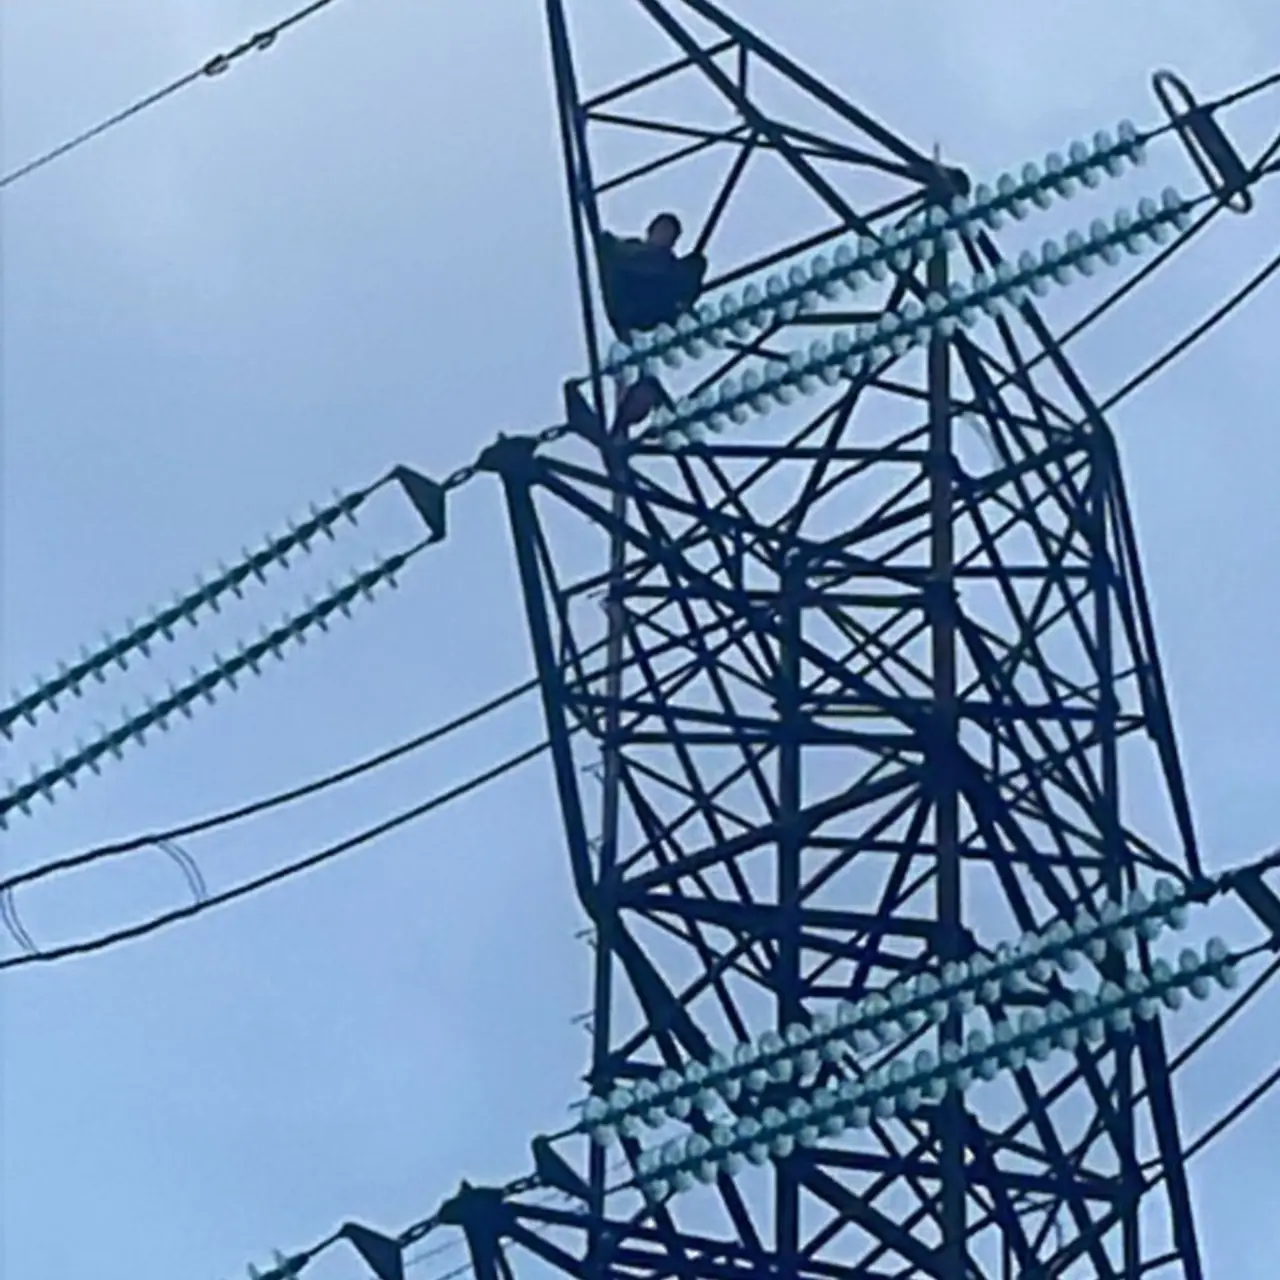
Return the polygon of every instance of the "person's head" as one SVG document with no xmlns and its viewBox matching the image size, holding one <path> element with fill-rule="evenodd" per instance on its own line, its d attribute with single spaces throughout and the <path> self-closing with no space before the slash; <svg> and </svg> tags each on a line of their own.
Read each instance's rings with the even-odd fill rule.
<svg viewBox="0 0 1280 1280">
<path fill-rule="evenodd" d="M 664 212 L 654 217 L 647 229 L 647 239 L 649 243 L 668 249 L 672 248 L 678 240 L 682 231 L 681 223 L 674 213 Z"/>
</svg>

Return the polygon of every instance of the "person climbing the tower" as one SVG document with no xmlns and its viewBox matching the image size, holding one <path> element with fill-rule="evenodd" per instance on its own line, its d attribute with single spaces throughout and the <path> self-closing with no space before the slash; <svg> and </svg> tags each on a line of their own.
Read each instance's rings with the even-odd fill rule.
<svg viewBox="0 0 1280 1280">
<path fill-rule="evenodd" d="M 622 238 L 607 232 L 601 234 L 599 253 L 603 297 L 606 314 L 619 339 L 626 342 L 634 332 L 651 330 L 674 321 L 693 306 L 701 290 L 707 269 L 706 257 L 698 250 L 678 257 L 673 250 L 683 230 L 677 215 L 664 211 L 652 219 L 643 238 Z"/>
</svg>

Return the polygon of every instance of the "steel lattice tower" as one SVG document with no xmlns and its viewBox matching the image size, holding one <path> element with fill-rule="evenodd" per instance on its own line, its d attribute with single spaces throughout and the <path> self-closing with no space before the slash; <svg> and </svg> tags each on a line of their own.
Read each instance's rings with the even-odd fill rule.
<svg viewBox="0 0 1280 1280">
<path fill-rule="evenodd" d="M 464 1184 L 440 1209 L 393 1238 L 353 1222 L 252 1280 L 296 1280 L 321 1251 L 346 1240 L 380 1280 L 404 1280 L 407 1249 L 441 1226 L 462 1228 L 476 1280 L 562 1275 L 582 1280 L 905 1280 L 1058 1280 L 1203 1275 L 1184 1164 L 1240 1107 L 1183 1146 L 1171 1080 L 1160 1012 L 1237 984 L 1240 962 L 1280 944 L 1280 898 L 1262 879 L 1280 868 L 1280 851 L 1213 877 L 1202 870 L 1115 440 L 1103 410 L 1061 348 L 1143 278 L 1132 275 L 1065 331 L 1034 299 L 1179 231 L 1170 253 L 1221 211 L 1250 212 L 1255 182 L 1280 170 L 1280 135 L 1250 168 L 1215 120 L 1220 107 L 1280 83 L 1280 74 L 1204 106 L 1171 71 L 1152 78 L 1168 124 L 1143 132 L 1129 123 L 986 185 L 910 145 L 706 0 L 544 0 L 585 346 L 556 425 L 499 441 L 439 483 L 405 466 L 335 499 L 0 708 L 3 737 L 222 606 L 397 482 L 427 533 L 307 605 L 0 794 L 0 827 L 224 689 L 388 583 L 419 553 L 446 540 L 449 494 L 486 472 L 502 486 L 548 740 L 387 823 L 213 897 L 172 832 L 95 849 L 0 881 L 0 921 L 26 953 L 0 968 L 100 949 L 298 873 L 495 778 L 549 749 L 572 875 L 595 959 L 588 1097 L 568 1128 L 532 1141 L 533 1173 L 498 1188 Z M 84 942 L 41 952 L 19 921 L 12 890 L 62 869 L 152 844 L 187 872 L 197 904 Z M 714 268 L 697 305 L 639 341 L 612 343 L 600 302 L 606 233 L 677 207 Z M 1004 220 L 1125 172 L 1162 135 L 1175 134 L 1209 188 L 1190 200 L 1171 189 L 1032 252 L 994 239 Z M 1236 951 L 1218 936 L 1166 960 L 1149 945 L 1219 894 L 1233 894 L 1268 934 L 1266 943 Z M 528 682 L 443 728 L 311 785 L 179 830 L 209 829 L 374 768 L 532 690 Z M 1113 406 L 1280 269 L 1280 259 L 1111 396 Z M 1274 964 L 1200 1037 L 1202 1046 L 1276 971 Z M 642 1144 L 643 1127 L 680 1136 Z M 590 76 L 596 57 L 627 63 Z"/>
<path fill-rule="evenodd" d="M 610 340 L 597 312 L 593 248 L 610 199 L 632 212 L 663 207 L 663 181 L 680 160 L 697 157 L 705 243 L 721 280 L 741 278 L 849 232 L 866 234 L 967 189 L 969 181 L 890 132 L 704 0 L 637 0 L 605 7 L 646 19 L 669 52 L 651 58 L 642 40 L 625 80 L 588 88 L 571 46 L 568 0 L 548 0 L 547 9 L 591 378 L 567 391 L 578 453 L 504 439 L 485 458 L 504 486 L 576 889 L 595 929 L 592 1087 L 603 1090 L 802 1020 L 821 1001 L 856 996 L 928 963 L 959 959 L 1130 887 L 1161 862 L 1197 876 L 1197 851 L 1122 479 L 1109 426 L 1032 306 L 984 331 L 994 342 L 959 332 L 743 431 L 678 454 L 619 429 L 600 351 Z M 1027 1067 L 976 1103 L 951 1097 L 917 1121 L 874 1124 L 866 1142 L 829 1144 L 650 1212 L 613 1194 L 601 1151 L 561 1153 L 583 1172 L 577 1205 L 552 1211 L 512 1200 L 458 1201 L 479 1278 L 507 1272 L 499 1236 L 572 1276 L 997 1276 L 1202 1274 L 1159 1024 L 1143 1024 L 1051 1071 Z M 716 245 L 755 164 L 768 164 L 822 220 L 750 259 L 729 264 Z M 880 304 L 887 309 L 1000 259 L 988 237 L 889 277 Z M 794 348 L 846 316 L 823 314 L 780 324 L 748 346 Z M 1120 778 L 1138 757 L 1158 780 L 1163 810 L 1135 812 Z M 611 128 L 659 141 L 624 174 L 605 173 Z"/>
</svg>

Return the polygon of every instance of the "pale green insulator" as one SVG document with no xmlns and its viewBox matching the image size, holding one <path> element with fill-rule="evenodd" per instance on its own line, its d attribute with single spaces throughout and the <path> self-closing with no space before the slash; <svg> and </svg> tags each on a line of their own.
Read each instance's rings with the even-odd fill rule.
<svg viewBox="0 0 1280 1280">
<path fill-rule="evenodd" d="M 842 1056 L 842 1040 L 841 1033 L 834 1018 L 824 1013 L 819 1013 L 812 1018 L 812 1041 L 817 1045 L 820 1056 L 824 1061 L 838 1061 Z"/>
<path fill-rule="evenodd" d="M 1018 255 L 1018 271 L 1024 285 L 1034 296 L 1041 297 L 1046 295 L 1049 291 L 1049 282 L 1041 271 L 1041 263 L 1035 254 L 1029 250 L 1024 250 Z"/>
<path fill-rule="evenodd" d="M 1141 167 L 1147 162 L 1146 145 L 1139 135 L 1137 128 L 1131 121 L 1122 120 L 1117 127 L 1117 144 L 1124 149 L 1124 155 L 1134 167 Z"/>
<path fill-rule="evenodd" d="M 747 1159 L 752 1165 L 760 1166 L 766 1163 L 769 1157 L 769 1146 L 770 1138 L 761 1124 L 752 1118 L 746 1118 L 738 1124 L 739 1141 L 746 1144 L 745 1154 Z"/>
<path fill-rule="evenodd" d="M 669 1172 L 679 1167 L 682 1162 L 684 1153 L 684 1142 L 678 1138 L 673 1138 L 664 1143 L 660 1150 L 660 1157 L 659 1168 L 664 1172 Z"/>
<path fill-rule="evenodd" d="M 1162 878 L 1155 883 L 1154 890 L 1155 901 L 1162 913 L 1163 918 L 1170 929 L 1177 931 L 1186 927 L 1187 919 L 1187 907 L 1175 883 L 1167 878 Z"/>
<path fill-rule="evenodd" d="M 1024 190 L 1034 204 L 1041 210 L 1049 208 L 1052 203 L 1054 191 L 1052 185 L 1048 179 L 1032 161 L 1023 166 L 1021 177 Z"/>
<path fill-rule="evenodd" d="M 924 1097 L 932 1103 L 940 1102 L 946 1095 L 949 1088 L 961 1093 L 973 1082 L 971 1072 L 963 1062 L 963 1052 L 955 1043 L 946 1042 L 941 1045 L 940 1058 L 931 1071 L 921 1074 L 919 1081 Z"/>
<path fill-rule="evenodd" d="M 992 231 L 1000 230 L 1004 224 L 1004 218 L 999 207 L 997 194 L 989 185 L 980 183 L 975 188 L 973 194 L 975 215 Z"/>
<path fill-rule="evenodd" d="M 1071 1010 L 1064 1004 L 1058 1001 L 1052 1001 L 1046 1011 L 1045 1029 L 1052 1047 L 1073 1052 L 1079 1041 L 1079 1030 L 1071 1024 Z"/>
<path fill-rule="evenodd" d="M 864 1083 L 854 1079 L 845 1079 L 836 1090 L 839 1113 L 843 1116 L 848 1126 L 855 1128 L 865 1128 L 870 1122 L 870 1113 L 863 1098 L 871 1092 Z"/>
<path fill-rule="evenodd" d="M 679 368 L 683 362 L 683 355 L 679 348 L 676 330 L 668 324 L 661 324 L 653 332 L 654 343 L 653 350 L 658 353 L 663 364 L 670 368 Z"/>
<path fill-rule="evenodd" d="M 1099 1011 L 1105 1022 L 1115 1029 L 1123 1032 L 1131 1029 L 1133 1022 L 1130 1010 L 1128 1008 L 1123 990 L 1112 981 L 1108 980 L 1102 983 L 1098 991 Z"/>
<path fill-rule="evenodd" d="M 1165 960 L 1159 959 L 1153 962 L 1151 974 L 1153 987 L 1158 993 L 1160 1001 L 1171 1011 L 1177 1012 L 1185 1002 L 1185 992 L 1177 984 L 1177 975 L 1173 967 Z"/>
<path fill-rule="evenodd" d="M 948 961 L 943 968 L 943 985 L 948 991 L 951 1005 L 961 1013 L 966 1013 L 975 1008 L 977 1001 L 973 983 L 974 977 L 971 967 L 966 961 Z"/>
<path fill-rule="evenodd" d="M 1105 899 L 1098 910 L 1097 915 L 1099 929 L 1105 936 L 1110 945 L 1113 941 L 1123 918 L 1123 909 L 1121 905 L 1110 899 Z"/>
<path fill-rule="evenodd" d="M 643 1123 L 651 1129 L 658 1129 L 665 1124 L 666 1114 L 656 1083 L 649 1078 L 639 1082 L 635 1087 L 636 1106 Z"/>
<path fill-rule="evenodd" d="M 911 1077 L 917 1084 L 941 1073 L 941 1064 L 928 1049 L 920 1049 L 915 1053 L 911 1066 Z"/>
<path fill-rule="evenodd" d="M 645 1181 L 642 1187 L 642 1192 L 650 1203 L 658 1203 L 666 1199 L 670 1194 L 673 1188 L 670 1182 L 663 1178 L 653 1178 Z"/>
<path fill-rule="evenodd" d="M 787 1046 L 783 1038 L 778 1032 L 770 1030 L 763 1033 L 757 1040 L 758 1056 L 762 1063 L 769 1062 L 786 1051 Z"/>
<path fill-rule="evenodd" d="M 1196 951 L 1190 948 L 1185 948 L 1180 951 L 1178 958 L 1178 969 L 1183 985 L 1195 995 L 1192 985 L 1192 980 L 1200 974 L 1202 966 L 1200 958 Z M 1203 989 L 1207 995 L 1208 985 L 1206 980 L 1203 985 Z M 1195 998 L 1203 998 L 1201 995 Z"/>
<path fill-rule="evenodd" d="M 794 351 L 787 361 L 787 381 L 805 395 L 812 394 L 817 388 L 819 384 L 810 367 L 806 353 L 802 351 Z"/>
<path fill-rule="evenodd" d="M 1007 1021 L 1002 1020 L 995 1023 L 992 1030 L 993 1034 L 993 1055 L 1002 1066 L 1009 1066 L 1013 1065 L 1012 1055 L 1016 1040 L 1016 1031 L 1013 1025 Z"/>
<path fill-rule="evenodd" d="M 693 1134 L 686 1141 L 683 1159 L 683 1164 L 694 1179 L 707 1185 L 715 1180 L 717 1169 L 715 1159 L 709 1159 L 713 1151 L 711 1142 L 702 1134 Z"/>
<path fill-rule="evenodd" d="M 863 1025 L 874 1035 L 878 1042 L 885 1043 L 892 1037 L 882 1037 L 877 1029 L 885 1024 L 890 1015 L 890 1004 L 880 992 L 871 992 L 859 1004 L 859 1014 Z"/>
<path fill-rule="evenodd" d="M 673 1069 L 667 1068 L 660 1072 L 657 1078 L 657 1103 L 668 1116 L 677 1119 L 684 1119 L 689 1113 L 689 1100 L 681 1095 L 683 1077 Z"/>
<path fill-rule="evenodd" d="M 1102 218 L 1092 220 L 1089 226 L 1089 238 L 1093 251 L 1109 265 L 1114 265 L 1120 261 L 1120 254 L 1115 245 L 1112 238 L 1112 229 Z"/>
<path fill-rule="evenodd" d="M 907 1084 L 903 1090 L 895 1099 L 895 1113 L 900 1117 L 907 1118 L 919 1110 L 923 1100 L 923 1086 L 913 1082 Z"/>
<path fill-rule="evenodd" d="M 731 1103 L 735 1102 L 741 1095 L 746 1075 L 757 1057 L 755 1046 L 749 1043 L 740 1043 L 733 1050 L 733 1074 L 725 1079 L 720 1091 L 727 1101 Z"/>
<path fill-rule="evenodd" d="M 1049 152 L 1044 161 L 1045 179 L 1063 199 L 1069 198 L 1075 194 L 1076 188 L 1075 180 L 1065 174 L 1066 161 L 1060 152 Z"/>
<path fill-rule="evenodd" d="M 1086 237 L 1076 229 L 1067 233 L 1064 239 L 1063 256 L 1073 269 L 1085 277 L 1091 276 L 1094 272 L 1091 248 Z"/>
<path fill-rule="evenodd" d="M 732 326 L 735 337 L 747 337 L 751 327 L 764 328 L 772 321 L 772 313 L 761 290 L 756 285 L 747 285 L 743 292 L 742 299 L 742 310 Z"/>
<path fill-rule="evenodd" d="M 1222 988 L 1227 990 L 1235 988 L 1239 982 L 1238 970 L 1230 955 L 1227 945 L 1221 938 L 1215 936 L 1210 939 L 1206 946 L 1205 955 L 1205 963 L 1212 967 L 1212 974 Z"/>
<path fill-rule="evenodd" d="M 833 300 L 839 297 L 841 289 L 838 270 L 824 254 L 818 253 L 809 263 L 810 280 L 825 299 Z"/>
<path fill-rule="evenodd" d="M 1106 1038 L 1106 1021 L 1105 1012 L 1095 994 L 1085 991 L 1078 991 L 1072 994 L 1073 1012 L 1078 1022 L 1082 1040 L 1089 1046 L 1094 1047 L 1101 1044 Z"/>
<path fill-rule="evenodd" d="M 949 985 L 945 979 L 955 976 L 954 970 L 943 970 L 942 980 L 931 974 L 921 974 L 917 979 L 915 985 L 916 997 L 927 1002 L 923 1012 L 926 1020 L 931 1023 L 941 1023 L 950 1013 L 952 998 L 946 989 Z"/>
<path fill-rule="evenodd" d="M 983 954 L 977 953 L 970 958 L 970 966 L 975 986 L 977 1001 L 983 1004 L 991 1004 L 1000 999 L 1002 987 L 999 974 L 990 958 Z"/>
<path fill-rule="evenodd" d="M 1150 1021 L 1155 1018 L 1159 1010 L 1158 989 L 1154 989 L 1152 984 L 1140 971 L 1132 970 L 1125 977 L 1125 990 L 1130 999 L 1132 1009 L 1138 1019 L 1144 1021 Z"/>
<path fill-rule="evenodd" d="M 1068 973 L 1076 972 L 1080 963 L 1077 948 L 1077 943 L 1071 926 L 1064 921 L 1056 920 L 1048 927 L 1045 936 L 1053 963 L 1059 968 Z"/>
<path fill-rule="evenodd" d="M 625 1085 L 620 1085 L 611 1091 L 605 1104 L 606 1111 L 603 1117 L 606 1123 L 615 1123 L 624 1116 L 640 1110 L 639 1096 L 635 1090 Z"/>
<path fill-rule="evenodd" d="M 1044 1016 L 1037 1010 L 1028 1010 L 1021 1016 L 1019 1023 L 1020 1037 L 1024 1043 L 1030 1058 L 1038 1062 L 1043 1062 L 1049 1057 L 1053 1047 L 1052 1037 Z"/>
<path fill-rule="evenodd" d="M 889 1085 L 884 1073 L 876 1070 L 868 1074 L 864 1082 L 866 1092 L 865 1097 L 870 1106 L 873 1116 L 879 1119 L 888 1119 L 893 1115 L 894 1109 L 893 1102 L 888 1091 Z"/>
<path fill-rule="evenodd" d="M 843 1132 L 846 1126 L 846 1121 L 838 1092 L 825 1086 L 816 1090 L 813 1097 L 814 1110 L 822 1136 L 831 1137 L 837 1136 Z"/>
<path fill-rule="evenodd" d="M 310 518 L 299 524 L 291 524 L 286 534 L 269 539 L 256 554 L 245 550 L 242 561 L 230 569 L 220 564 L 217 577 L 209 581 L 197 578 L 195 591 L 176 596 L 172 605 L 154 612 L 149 619 L 139 624 L 127 623 L 126 634 L 117 640 L 105 634 L 103 647 L 93 654 L 82 648 L 80 660 L 73 664 L 59 663 L 57 676 L 40 684 L 37 688 L 0 712 L 0 733 L 9 738 L 19 718 L 33 725 L 41 708 L 57 709 L 57 699 L 67 691 L 79 695 L 82 682 L 91 677 L 100 682 L 111 665 L 127 671 L 129 656 L 136 652 L 149 657 L 151 642 L 158 636 L 172 641 L 175 627 L 182 621 L 197 627 L 201 610 L 221 611 L 221 602 L 228 594 L 243 597 L 242 584 L 251 577 L 266 582 L 266 569 L 276 566 L 288 567 L 288 556 L 294 549 L 309 551 L 311 542 L 321 533 L 333 538 L 332 526 L 345 517 L 355 523 L 355 513 L 372 492 L 371 488 L 346 494 L 336 493 L 334 502 L 322 509 L 312 504 Z"/>
<path fill-rule="evenodd" d="M 989 1039 L 980 1029 L 975 1029 L 966 1036 L 966 1055 L 973 1059 L 973 1069 L 976 1076 L 984 1081 L 989 1081 L 995 1078 L 1000 1069 L 999 1055 L 991 1053 L 995 1042 Z"/>
<path fill-rule="evenodd" d="M 770 361 L 766 366 L 764 389 L 778 405 L 785 406 L 793 403 L 796 397 L 796 392 L 789 380 L 789 368 L 784 362 Z"/>
<path fill-rule="evenodd" d="M 1123 172 L 1124 166 L 1115 142 L 1107 130 L 1099 130 L 1093 136 L 1093 157 L 1097 167 L 1105 172 L 1108 176 L 1117 177 Z"/>
<path fill-rule="evenodd" d="M 817 1142 L 820 1136 L 818 1125 L 819 1117 L 811 1103 L 802 1098 L 795 1098 L 787 1106 L 787 1115 L 788 1131 L 800 1146 L 811 1146 Z"/>
<path fill-rule="evenodd" d="M 908 1063 L 901 1059 L 896 1059 L 888 1066 L 887 1081 L 888 1090 L 892 1093 L 900 1093 L 912 1076 L 911 1069 Z"/>
<path fill-rule="evenodd" d="M 1040 269 L 1048 274 L 1057 285 L 1064 286 L 1071 282 L 1071 271 L 1069 263 L 1065 261 L 1062 248 L 1053 239 L 1046 239 L 1042 244 L 1040 254 Z"/>
<path fill-rule="evenodd" d="M 675 329 L 681 349 L 689 358 L 697 358 L 704 354 L 707 349 L 707 344 L 702 335 L 697 321 L 694 316 L 686 313 L 677 318 Z"/>
<path fill-rule="evenodd" d="M 1073 932 L 1076 937 L 1076 949 L 1084 952 L 1096 962 L 1101 962 L 1106 956 L 1107 948 L 1105 931 L 1096 916 L 1087 908 L 1083 908 L 1077 914 L 1073 922 Z"/>
<path fill-rule="evenodd" d="M 762 1136 L 766 1134 L 771 1141 L 777 1135 L 787 1131 L 787 1116 L 782 1110 L 775 1106 L 767 1106 L 761 1113 Z"/>
<path fill-rule="evenodd" d="M 846 999 L 842 999 L 837 1002 L 835 1016 L 837 1027 L 844 1029 L 852 1027 L 857 1024 L 864 1015 L 860 1006 Z"/>
</svg>

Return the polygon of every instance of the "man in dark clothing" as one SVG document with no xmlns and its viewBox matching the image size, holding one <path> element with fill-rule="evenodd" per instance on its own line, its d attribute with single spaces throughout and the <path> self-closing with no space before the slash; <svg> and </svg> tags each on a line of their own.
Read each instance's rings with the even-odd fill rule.
<svg viewBox="0 0 1280 1280">
<path fill-rule="evenodd" d="M 626 432 L 644 422 L 654 410 L 663 405 L 670 407 L 670 398 L 655 377 L 646 375 L 628 387 L 619 400 L 614 422 L 614 431 Z"/>
<path fill-rule="evenodd" d="M 634 331 L 647 331 L 672 322 L 691 308 L 700 293 L 707 269 L 706 257 L 697 251 L 678 258 L 672 250 L 683 230 L 677 216 L 665 211 L 650 222 L 645 238 L 620 238 L 607 232 L 602 234 L 599 253 L 605 311 L 617 336 L 625 342 Z"/>
</svg>

